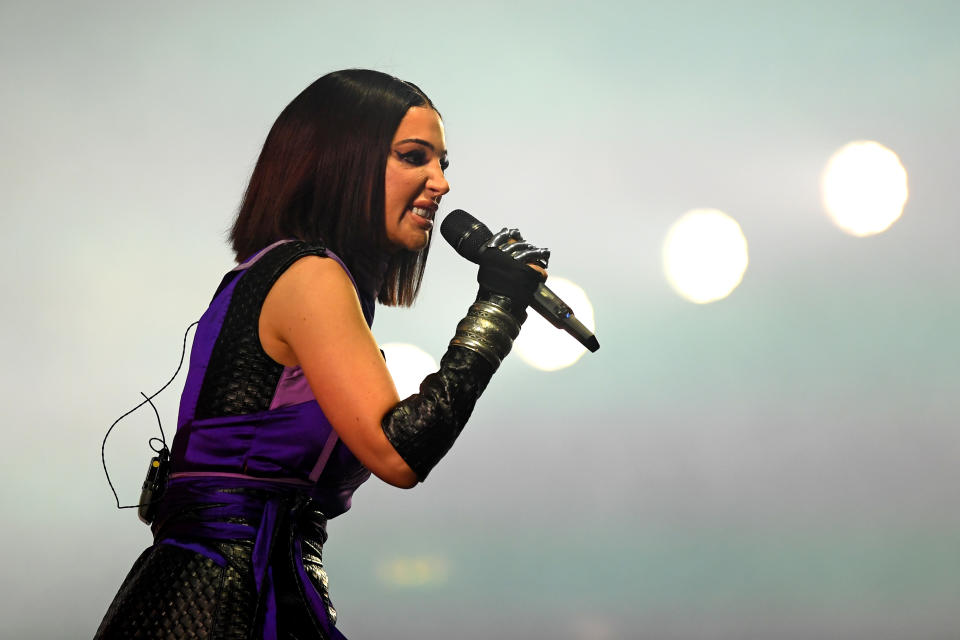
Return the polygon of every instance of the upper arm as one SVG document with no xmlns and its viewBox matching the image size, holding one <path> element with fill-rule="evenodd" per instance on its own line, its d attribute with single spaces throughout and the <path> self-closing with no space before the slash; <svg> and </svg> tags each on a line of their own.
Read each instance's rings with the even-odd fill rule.
<svg viewBox="0 0 960 640">
<path fill-rule="evenodd" d="M 395 486 L 410 487 L 417 483 L 416 476 L 390 444 L 381 428 L 382 418 L 400 399 L 377 345 L 364 319 L 353 284 L 343 268 L 334 260 L 312 256 L 300 259 L 282 274 L 268 294 L 262 308 L 259 325 L 261 340 L 268 355 L 288 366 L 300 365 L 317 400 L 334 429 L 354 455 L 378 477 Z"/>
</svg>

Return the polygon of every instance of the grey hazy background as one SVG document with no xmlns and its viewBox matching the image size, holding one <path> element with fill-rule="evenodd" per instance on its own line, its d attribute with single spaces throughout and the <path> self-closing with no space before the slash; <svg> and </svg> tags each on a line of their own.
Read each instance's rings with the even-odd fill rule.
<svg viewBox="0 0 960 640">
<path fill-rule="evenodd" d="M 593 299 L 602 349 L 566 371 L 542 374 L 513 357 L 498 373 L 461 440 L 424 485 L 406 493 L 373 480 L 356 493 L 353 511 L 331 523 L 327 555 L 341 627 L 350 638 L 940 639 L 960 636 L 960 441 L 956 421 L 958 276 L 956 159 L 960 133 L 960 6 L 954 2 L 274 2 L 7 2 L 0 3 L 0 201 L 3 210 L 4 394 L 1 636 L 12 638 L 90 638 L 117 587 L 150 535 L 131 510 L 116 511 L 99 465 L 100 440 L 111 421 L 168 379 L 177 364 L 184 327 L 198 317 L 231 259 L 223 239 L 267 130 L 286 103 L 318 75 L 343 67 L 375 67 L 418 83 L 433 97 L 445 117 L 452 164 L 444 212 L 462 206 L 493 226 L 514 225 L 555 251 L 550 271 L 580 283 Z M 855 139 L 874 139 L 897 151 L 909 173 L 911 193 L 904 216 L 883 236 L 856 240 L 837 231 L 820 210 L 818 176 L 832 151 Z M 660 244 L 671 222 L 692 207 L 719 207 L 741 222 L 752 257 L 743 284 L 726 300 L 703 307 L 684 302 L 670 290 L 661 273 Z M 472 296 L 473 268 L 437 242 L 419 303 L 411 310 L 380 309 L 374 331 L 380 342 L 412 341 L 438 357 Z M 124 504 L 136 501 L 157 423 L 143 410 L 121 424 L 108 446 L 108 461 Z M 418 562 L 437 569 L 426 584 L 405 587 L 383 579 L 385 567 Z M 183 377 L 159 401 L 169 439 Z"/>
</svg>

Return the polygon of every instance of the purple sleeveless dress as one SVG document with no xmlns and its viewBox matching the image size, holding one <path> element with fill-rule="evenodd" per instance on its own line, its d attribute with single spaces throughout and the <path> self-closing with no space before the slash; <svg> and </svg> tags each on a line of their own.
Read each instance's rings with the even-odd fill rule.
<svg viewBox="0 0 960 640">
<path fill-rule="evenodd" d="M 189 372 L 181 400 L 176 436 L 172 449 L 174 479 L 202 476 L 232 477 L 234 473 L 303 485 L 302 489 L 330 519 L 348 510 L 354 490 L 371 475 L 341 442 L 317 403 L 300 367 L 280 367 L 263 352 L 256 327 L 263 300 L 271 285 L 291 263 L 307 255 L 324 255 L 337 261 L 350 276 L 344 263 L 332 251 L 295 242 L 282 242 L 271 245 L 229 273 L 198 325 L 191 354 Z M 237 291 L 254 266 L 269 259 L 273 264 L 260 264 L 259 281 L 250 293 Z M 357 291 L 368 326 L 373 324 L 374 294 Z M 245 347 L 255 356 L 241 362 L 236 353 Z M 235 293 L 253 299 L 236 300 Z M 224 337 L 226 331 L 241 335 Z M 235 330 L 230 323 L 244 325 Z"/>
<path fill-rule="evenodd" d="M 353 493 L 371 474 L 338 438 L 314 397 L 300 367 L 284 367 L 267 357 L 259 341 L 258 320 L 262 303 L 276 279 L 295 261 L 307 255 L 327 256 L 347 268 L 337 256 L 322 247 L 295 241 L 282 241 L 271 245 L 227 274 L 197 328 L 171 453 L 171 477 L 153 522 L 154 543 L 136 563 L 100 627 L 97 638 L 132 637 L 171 638 L 190 637 L 232 638 L 260 637 L 270 640 L 287 636 L 341 639 L 321 559 L 326 520 L 348 511 Z M 357 290 L 367 324 L 372 324 L 375 293 Z M 156 630 L 157 620 L 166 620 L 167 631 Z M 195 584 L 196 575 L 210 575 Z"/>
</svg>

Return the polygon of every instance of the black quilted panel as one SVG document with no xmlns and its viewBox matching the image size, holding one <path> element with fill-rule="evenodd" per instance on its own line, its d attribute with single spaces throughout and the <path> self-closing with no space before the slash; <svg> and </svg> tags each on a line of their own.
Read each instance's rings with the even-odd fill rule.
<svg viewBox="0 0 960 640">
<path fill-rule="evenodd" d="M 283 272 L 298 259 L 310 255 L 324 255 L 324 247 L 296 241 L 274 247 L 240 276 L 232 295 L 222 328 L 215 343 L 199 395 L 195 415 L 196 419 L 251 414 L 268 409 L 284 367 L 275 362 L 263 351 L 258 332 L 259 315 L 267 293 Z"/>
<path fill-rule="evenodd" d="M 320 511 L 311 508 L 308 503 L 301 503 L 295 508 L 294 523 L 285 523 L 279 534 L 283 541 L 278 541 L 272 560 L 273 574 L 276 583 L 278 636 L 287 640 L 330 640 L 308 602 L 304 585 L 297 576 L 294 539 L 295 531 L 299 531 L 302 548 L 301 558 L 309 578 L 317 589 L 326 608 L 328 620 L 335 622 L 336 614 L 329 597 L 326 574 L 322 564 L 322 546 L 327 536 L 325 528 L 326 519 Z"/>
<path fill-rule="evenodd" d="M 156 545 L 142 554 L 125 580 L 98 629 L 95 640 L 122 640 L 134 638 L 161 640 L 175 640 L 199 638 L 210 640 L 237 640 L 248 638 L 253 627 L 257 598 L 249 558 L 239 565 L 229 562 L 224 568 L 198 553 L 170 545 Z"/>
<path fill-rule="evenodd" d="M 218 640 L 248 640 L 257 620 L 258 610 L 257 606 L 258 598 L 256 594 L 252 563 L 252 554 L 254 542 L 250 540 L 241 540 L 233 542 L 221 543 L 216 546 L 218 550 L 228 563 L 224 573 L 221 599 L 214 618 L 214 627 Z"/>
</svg>

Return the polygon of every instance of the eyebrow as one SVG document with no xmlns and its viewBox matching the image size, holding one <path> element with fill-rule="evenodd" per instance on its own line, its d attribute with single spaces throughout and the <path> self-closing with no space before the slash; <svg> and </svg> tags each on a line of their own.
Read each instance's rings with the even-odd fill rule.
<svg viewBox="0 0 960 640">
<path fill-rule="evenodd" d="M 411 142 L 420 144 L 429 148 L 437 154 L 437 151 L 433 144 L 425 140 L 418 138 L 408 138 L 397 141 L 393 144 L 401 144 Z M 448 152 L 445 148 L 437 155 L 446 156 Z"/>
</svg>

